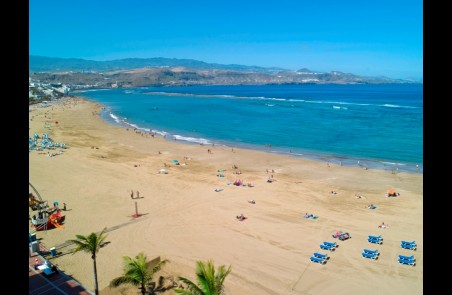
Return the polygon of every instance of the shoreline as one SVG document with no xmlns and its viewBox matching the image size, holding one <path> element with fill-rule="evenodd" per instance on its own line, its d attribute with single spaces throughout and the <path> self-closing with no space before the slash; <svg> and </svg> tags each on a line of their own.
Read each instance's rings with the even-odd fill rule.
<svg viewBox="0 0 452 295">
<path fill-rule="evenodd" d="M 330 164 L 335 165 L 360 168 L 365 170 L 370 169 L 382 170 L 394 174 L 401 172 L 423 174 L 423 163 L 418 164 L 409 162 L 390 162 L 394 160 L 378 159 L 374 159 L 344 155 L 337 155 L 315 151 L 314 152 L 301 149 L 300 152 L 285 151 L 281 148 L 272 149 L 272 147 L 267 147 L 263 148 L 257 145 L 242 143 L 234 145 L 230 142 L 224 141 L 212 141 L 211 139 L 199 138 L 194 139 L 190 137 L 178 136 L 165 131 L 152 130 L 148 128 L 142 127 L 119 118 L 114 115 L 104 106 L 100 113 L 101 118 L 108 123 L 125 128 L 135 128 L 142 132 L 149 133 L 153 133 L 157 136 L 163 137 L 168 141 L 176 141 L 194 145 L 203 145 L 222 146 L 226 148 L 239 148 L 253 151 L 253 150 L 297 158 L 302 158 L 322 162 L 326 165 Z M 80 96 L 80 98 L 86 99 L 94 103 L 99 103 L 89 98 Z"/>
<path fill-rule="evenodd" d="M 342 289 L 352 293 L 371 294 L 422 294 L 423 278 L 423 173 L 401 173 L 393 174 L 381 170 L 332 165 L 328 166 L 323 162 L 247 149 L 193 145 L 137 133 L 105 122 L 99 115 L 103 105 L 82 97 L 71 97 L 45 108 L 30 107 L 30 134 L 48 132 L 54 141 L 64 142 L 68 147 L 59 156 L 49 157 L 34 150 L 29 153 L 29 178 L 48 204 L 58 201 L 68 205 L 64 228 L 36 233 L 48 247 L 62 245 L 77 234 L 87 234 L 109 227 L 107 238 L 111 243 L 99 251 L 97 265 L 101 294 L 120 294 L 119 289 L 111 290 L 107 287 L 110 280 L 122 274 L 122 255 L 134 257 L 141 250 L 151 259 L 157 256 L 171 260 L 163 269 L 163 275 L 194 277 L 195 260 L 213 259 L 216 265 L 232 265 L 232 272 L 225 282 L 227 294 L 330 294 L 332 290 Z M 92 264 L 89 255 L 80 253 L 73 255 L 59 255 L 53 259 L 63 271 L 72 275 L 87 288 L 93 289 Z M 330 235 L 338 230 L 350 232 L 352 239 L 342 242 L 326 265 L 311 264 L 309 258 L 322 240 L 335 241 Z M 397 264 L 396 253 L 404 254 L 399 245 L 400 240 L 417 240 L 416 268 Z M 378 246 L 382 257 L 376 261 L 368 261 L 358 254 L 365 247 L 373 247 L 365 240 L 369 234 L 382 234 L 386 242 Z M 390 187 L 401 193 L 398 198 L 387 198 L 383 195 Z M 228 184 L 238 179 L 252 183 L 254 187 L 242 187 Z M 143 216 L 130 223 L 136 205 Z M 130 190 L 140 191 L 141 199 L 130 200 Z M 319 216 L 317 221 L 302 218 L 306 212 Z M 241 223 L 234 218 L 242 213 L 249 218 Z M 382 221 L 391 226 L 388 230 L 377 227 Z M 377 210 L 366 209 L 368 202 L 377 205 Z M 60 249 L 64 254 L 69 253 L 70 245 Z M 169 171 L 167 175 L 158 173 L 163 167 Z M 175 159 L 188 165 L 173 165 Z M 224 170 L 224 177 L 218 177 L 218 170 Z M 256 199 L 256 204 L 248 204 L 249 199 Z M 363 199 L 356 199 L 355 194 L 363 195 Z M 269 177 L 276 181 L 268 184 Z M 175 294 L 168 291 L 162 294 Z"/>
</svg>

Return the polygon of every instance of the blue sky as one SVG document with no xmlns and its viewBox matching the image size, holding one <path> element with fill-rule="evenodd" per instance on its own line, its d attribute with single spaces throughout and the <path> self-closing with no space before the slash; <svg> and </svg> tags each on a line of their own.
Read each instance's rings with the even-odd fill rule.
<svg viewBox="0 0 452 295">
<path fill-rule="evenodd" d="M 334 70 L 368 76 L 385 76 L 393 78 L 423 78 L 423 2 L 419 0 L 338 1 L 290 0 L 267 1 L 209 0 L 192 1 L 184 0 L 126 0 L 92 1 L 29 0 L 29 54 L 49 57 L 80 58 L 96 60 L 108 60 L 132 57 L 148 58 L 153 57 L 184 58 L 223 64 L 235 64 L 285 68 L 295 70 L 303 68 L 327 72 Z"/>
</svg>

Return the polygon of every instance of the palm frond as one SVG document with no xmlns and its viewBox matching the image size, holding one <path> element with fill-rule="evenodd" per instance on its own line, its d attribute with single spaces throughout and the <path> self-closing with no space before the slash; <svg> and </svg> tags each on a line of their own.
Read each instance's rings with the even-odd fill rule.
<svg viewBox="0 0 452 295">
<path fill-rule="evenodd" d="M 197 285 L 188 279 L 183 277 L 179 277 L 179 280 L 186 284 L 188 291 L 183 289 L 174 289 L 177 293 L 181 294 L 200 295 L 220 295 L 224 290 L 223 284 L 225 279 L 232 269 L 230 265 L 227 269 L 224 265 L 218 267 L 216 274 L 214 264 L 212 260 L 208 260 L 207 262 L 199 261 L 196 262 L 196 269 L 195 273 L 197 280 Z"/>
<path fill-rule="evenodd" d="M 147 257 L 142 251 L 133 258 L 127 256 L 123 256 L 124 274 L 120 277 L 113 280 L 109 283 L 113 286 L 114 285 L 123 284 L 127 283 L 135 285 L 140 285 L 144 288 L 144 292 L 146 292 L 145 286 L 151 282 L 153 274 L 161 268 L 168 260 L 164 260 L 160 262 L 152 268 L 150 266 L 150 261 L 148 261 Z"/>
<path fill-rule="evenodd" d="M 179 293 L 182 294 L 186 294 L 201 295 L 205 294 L 202 289 L 199 288 L 195 283 L 188 279 L 183 277 L 178 277 L 180 281 L 181 281 L 186 284 L 190 293 Z M 185 291 L 187 290 L 181 289 L 174 289 L 177 293 L 178 291 L 176 290 L 181 290 Z"/>
<path fill-rule="evenodd" d="M 121 276 L 114 279 L 110 282 L 109 286 L 115 288 L 121 285 L 126 284 L 138 285 L 141 284 L 137 281 L 136 281 L 129 277 L 125 276 Z"/>
<path fill-rule="evenodd" d="M 80 235 L 75 235 L 77 239 L 69 240 L 77 246 L 72 250 L 73 254 L 74 254 L 80 251 L 87 252 L 88 252 L 94 255 L 94 254 L 98 252 L 100 248 L 100 246 L 104 241 L 106 239 L 106 235 L 104 234 L 106 230 L 106 228 L 104 228 L 99 234 L 93 233 L 90 234 L 86 236 Z"/>
<path fill-rule="evenodd" d="M 189 290 L 182 289 L 176 288 L 174 289 L 173 289 L 176 293 L 186 295 L 197 295 L 202 293 L 195 293 Z"/>
<path fill-rule="evenodd" d="M 218 293 L 222 289 L 224 281 L 227 276 L 232 270 L 231 266 L 229 266 L 227 270 L 224 265 L 220 265 L 217 270 L 217 274 L 215 276 L 215 283 L 217 287 L 217 288 Z"/>
<path fill-rule="evenodd" d="M 174 289 L 173 289 L 176 293 L 186 295 L 198 295 L 192 292 L 193 291 L 182 289 L 176 288 Z"/>
<path fill-rule="evenodd" d="M 152 275 L 156 273 L 161 270 L 161 269 L 166 263 L 171 262 L 167 259 L 165 259 L 163 260 L 158 263 L 153 267 L 151 272 L 152 274 Z"/>
</svg>

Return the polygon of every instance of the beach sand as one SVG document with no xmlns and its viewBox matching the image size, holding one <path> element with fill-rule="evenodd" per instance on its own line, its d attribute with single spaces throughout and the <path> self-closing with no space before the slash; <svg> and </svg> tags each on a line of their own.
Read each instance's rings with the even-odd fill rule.
<svg viewBox="0 0 452 295">
<path fill-rule="evenodd" d="M 195 264 L 197 260 L 213 260 L 216 267 L 220 265 L 232 266 L 232 271 L 224 283 L 226 294 L 318 294 L 423 294 L 423 175 L 419 173 L 400 173 L 335 165 L 306 159 L 236 148 L 190 144 L 140 134 L 133 130 L 108 124 L 99 117 L 101 105 L 79 98 L 65 98 L 46 107 L 30 106 L 29 119 L 29 135 L 46 133 L 56 142 L 66 143 L 67 148 L 59 155 L 49 157 L 46 151 L 30 151 L 29 156 L 29 179 L 44 200 L 51 204 L 56 201 L 67 206 L 64 228 L 38 232 L 37 237 L 48 247 L 56 247 L 63 254 L 51 259 L 54 264 L 88 288 L 94 290 L 93 265 L 89 253 L 70 254 L 73 245 L 58 247 L 78 234 L 87 235 L 107 227 L 107 245 L 100 249 L 97 258 L 98 279 L 100 294 L 138 294 L 135 287 L 108 288 L 109 281 L 122 274 L 122 258 L 144 252 L 150 260 L 157 257 L 170 260 L 156 276 L 183 276 L 195 281 Z M 325 265 L 309 262 L 313 252 L 326 253 L 331 257 Z M 416 266 L 401 265 L 396 259 L 399 254 L 416 256 Z M 379 250 L 381 254 L 378 260 L 361 258 L 363 248 Z M 323 251 L 318 246 L 324 241 L 337 242 L 339 246 L 334 252 Z M 418 246 L 416 252 L 400 248 L 400 240 L 415 241 Z M 339 230 L 350 233 L 351 239 L 342 242 L 332 238 L 332 234 Z M 367 242 L 367 235 L 381 235 L 384 240 L 381 246 Z M 387 198 L 384 193 L 391 187 L 401 194 L 397 197 Z M 227 185 L 239 179 L 246 183 L 251 182 L 255 187 Z M 306 212 L 320 217 L 316 220 L 302 218 Z M 139 191 L 140 199 L 130 199 L 131 190 Z M 239 222 L 235 217 L 243 213 L 248 219 Z M 391 227 L 384 229 L 377 227 L 383 222 Z M 373 210 L 366 208 L 370 203 L 378 207 Z M 187 165 L 174 165 L 173 160 L 177 160 Z M 169 174 L 158 173 L 164 167 Z M 136 211 L 143 216 L 133 218 Z M 176 294 L 173 290 L 161 294 Z M 266 182 L 273 175 L 274 182 Z M 253 198 L 257 204 L 247 203 Z M 356 193 L 364 197 L 357 200 Z"/>
</svg>

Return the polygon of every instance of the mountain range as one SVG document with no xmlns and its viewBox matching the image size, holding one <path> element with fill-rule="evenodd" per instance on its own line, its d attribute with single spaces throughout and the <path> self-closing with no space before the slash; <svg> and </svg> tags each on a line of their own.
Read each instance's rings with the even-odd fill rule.
<svg viewBox="0 0 452 295">
<path fill-rule="evenodd" d="M 384 77 L 369 77 L 334 71 L 328 73 L 311 70 L 304 68 L 297 71 L 274 67 L 264 67 L 229 64 L 206 63 L 198 60 L 155 57 L 157 58 L 130 58 L 106 61 L 98 61 L 73 58 L 59 58 L 29 55 L 29 73 L 30 77 L 41 82 L 70 84 L 75 85 L 90 85 L 94 88 L 102 88 L 115 86 L 116 87 L 160 86 L 169 85 L 226 85 L 249 84 L 295 84 L 306 83 L 329 84 L 364 84 L 401 83 L 419 83 L 420 81 L 407 80 Z"/>
</svg>

